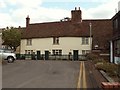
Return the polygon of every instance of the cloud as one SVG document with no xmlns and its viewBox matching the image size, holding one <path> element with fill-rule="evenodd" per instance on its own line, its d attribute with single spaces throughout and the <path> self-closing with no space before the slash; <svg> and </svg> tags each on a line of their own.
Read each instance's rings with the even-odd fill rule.
<svg viewBox="0 0 120 90">
<path fill-rule="evenodd" d="M 5 8 L 6 6 L 6 5 L 4 1 L 0 1 L 0 8 Z"/>
<path fill-rule="evenodd" d="M 111 0 L 108 2 L 104 3 L 100 5 L 95 8 L 83 9 L 83 12 L 85 16 L 82 17 L 85 18 L 90 19 L 88 18 L 92 19 L 109 19 L 113 17 L 116 13 L 116 10 L 114 10 L 118 8 L 118 1 L 120 0 L 113 1 L 115 0 Z"/>
<path fill-rule="evenodd" d="M 3 13 L 2 15 L 0 12 L 0 17 L 3 17 L 1 18 L 0 19 L 0 27 L 4 26 L 5 28 L 6 26 L 7 25 L 11 26 L 11 23 L 13 23 L 11 17 L 7 14 Z"/>
<path fill-rule="evenodd" d="M 42 0 L 5 0 L 7 4 L 16 5 L 16 6 L 25 7 L 34 8 L 42 4 Z"/>
<path fill-rule="evenodd" d="M 43 7 L 42 5 L 43 3 L 49 1 L 47 0 L 23 0 L 1 0 L 0 3 L 0 10 L 1 11 L 2 8 L 5 8 L 6 10 L 6 12 L 0 12 L 0 23 L 0 28 L 3 27 L 12 26 L 16 27 L 21 26 L 25 26 L 26 22 L 25 19 L 27 16 L 28 15 L 30 16 L 31 20 L 30 22 L 33 23 L 50 22 L 55 21 L 59 21 L 59 20 L 64 18 L 65 17 L 70 17 L 71 19 L 71 10 L 67 10 L 59 8 L 52 8 Z M 91 0 L 92 3 L 93 2 L 97 2 L 101 1 L 102 3 L 95 8 L 85 8 L 81 7 L 82 13 L 82 18 L 85 19 L 108 19 L 112 18 L 115 14 L 115 8 L 119 7 L 118 6 L 118 1 L 120 0 L 109 0 L 109 2 L 106 0 Z M 87 0 L 86 0 L 78 0 L 82 2 L 84 1 L 89 2 L 91 2 Z M 74 2 L 74 0 L 71 0 L 71 2 Z M 59 1 L 60 2 L 63 0 Z"/>
</svg>

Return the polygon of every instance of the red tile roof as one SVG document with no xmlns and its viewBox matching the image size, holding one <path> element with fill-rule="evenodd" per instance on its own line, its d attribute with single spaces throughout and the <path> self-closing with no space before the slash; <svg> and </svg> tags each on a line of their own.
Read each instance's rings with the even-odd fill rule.
<svg viewBox="0 0 120 90">
<path fill-rule="evenodd" d="M 89 30 L 85 27 L 84 27 L 83 23 L 73 23 L 70 21 L 63 22 L 63 21 L 61 22 L 57 22 L 45 23 L 29 24 L 28 30 L 25 31 L 22 38 L 42 38 L 53 37 L 57 36 L 58 37 L 74 37 L 85 36 L 89 36 Z"/>
</svg>

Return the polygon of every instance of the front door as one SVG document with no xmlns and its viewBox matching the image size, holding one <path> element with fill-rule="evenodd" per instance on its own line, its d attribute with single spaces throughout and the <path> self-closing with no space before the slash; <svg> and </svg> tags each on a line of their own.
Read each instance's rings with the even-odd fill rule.
<svg viewBox="0 0 120 90">
<path fill-rule="evenodd" d="M 49 60 L 49 51 L 45 51 L 45 60 Z"/>
<path fill-rule="evenodd" d="M 78 60 L 78 50 L 73 50 L 73 60 Z"/>
<path fill-rule="evenodd" d="M 41 58 L 41 52 L 39 51 L 37 51 L 37 60 L 40 60 Z"/>
</svg>

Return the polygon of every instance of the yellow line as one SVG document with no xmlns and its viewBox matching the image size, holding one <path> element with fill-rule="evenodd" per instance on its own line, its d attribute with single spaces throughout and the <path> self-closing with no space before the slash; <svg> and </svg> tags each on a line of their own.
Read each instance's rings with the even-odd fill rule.
<svg viewBox="0 0 120 90">
<path fill-rule="evenodd" d="M 78 81 L 77 86 L 77 90 L 79 90 L 80 86 L 81 79 L 82 73 L 82 61 L 80 64 L 80 68 Z"/>
<path fill-rule="evenodd" d="M 83 60 L 80 65 L 80 69 L 78 81 L 77 86 L 77 90 L 79 90 L 81 88 L 87 88 L 86 82 L 86 78 L 85 67 Z"/>
<path fill-rule="evenodd" d="M 87 88 L 86 82 L 86 78 L 85 67 L 85 66 L 83 61 L 83 88 Z"/>
</svg>

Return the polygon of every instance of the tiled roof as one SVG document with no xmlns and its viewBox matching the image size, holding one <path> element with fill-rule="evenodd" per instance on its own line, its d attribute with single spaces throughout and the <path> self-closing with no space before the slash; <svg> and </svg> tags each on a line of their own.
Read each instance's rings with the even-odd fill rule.
<svg viewBox="0 0 120 90">
<path fill-rule="evenodd" d="M 44 23 L 33 24 L 29 24 L 28 30 L 25 31 L 22 38 L 42 38 L 53 37 L 57 36 L 58 37 L 74 37 L 85 36 L 89 36 L 89 31 L 86 27 L 85 28 L 83 23 L 73 23 L 70 21 L 63 22 L 62 20 L 62 22 L 58 22 Z"/>
</svg>

